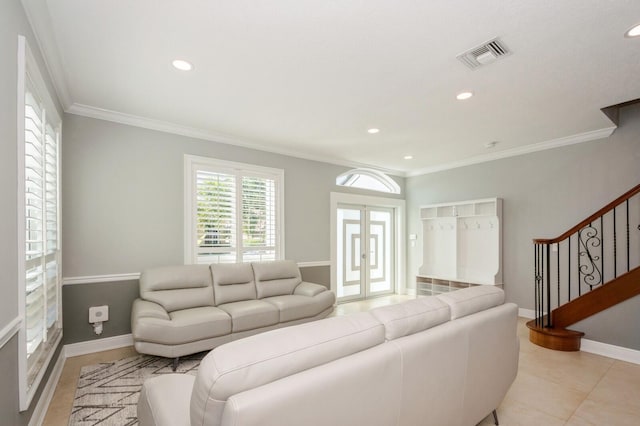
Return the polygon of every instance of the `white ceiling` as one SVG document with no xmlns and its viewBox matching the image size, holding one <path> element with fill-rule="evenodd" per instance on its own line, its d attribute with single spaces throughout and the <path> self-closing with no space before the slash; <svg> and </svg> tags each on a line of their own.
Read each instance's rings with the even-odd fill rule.
<svg viewBox="0 0 640 426">
<path fill-rule="evenodd" d="M 271 1 L 227 0 L 23 0 L 66 111 L 309 158 L 375 167 L 408 175 L 599 138 L 610 133 L 613 125 L 599 109 L 640 97 L 640 39 L 623 38 L 624 31 L 640 22 L 640 0 L 543 0 L 515 1 L 493 0 L 289 0 Z M 455 55 L 497 36 L 514 53 L 481 69 L 469 70 Z M 195 66 L 194 72 L 179 72 L 169 65 L 174 58 L 189 59 Z M 465 89 L 476 93 L 469 101 L 457 101 L 454 96 Z M 366 132 L 372 126 L 381 130 L 374 136 Z M 493 149 L 484 148 L 485 143 L 499 141 Z M 411 153 L 413 160 L 402 159 Z"/>
</svg>

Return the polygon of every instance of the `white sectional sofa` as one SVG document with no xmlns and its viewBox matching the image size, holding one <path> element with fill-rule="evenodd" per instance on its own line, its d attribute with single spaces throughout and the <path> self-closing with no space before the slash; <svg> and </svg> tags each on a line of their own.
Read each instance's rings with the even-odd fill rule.
<svg viewBox="0 0 640 426">
<path fill-rule="evenodd" d="M 138 405 L 138 418 L 141 426 L 318 426 L 365 425 L 370 426 L 475 425 L 498 407 L 517 374 L 519 350 L 517 332 L 517 305 L 505 303 L 503 290 L 490 286 L 478 286 L 438 296 L 426 297 L 361 313 L 332 318 L 260 334 L 217 347 L 202 360 L 197 376 L 171 374 L 148 380 L 144 383 Z"/>
<path fill-rule="evenodd" d="M 307 322 L 325 317 L 332 312 L 335 301 L 335 294 L 322 285 L 302 281 L 300 271 L 295 262 L 286 260 L 271 262 L 235 264 L 187 265 L 155 268 L 144 271 L 140 279 L 140 298 L 134 301 L 132 309 L 132 333 L 136 350 L 140 353 L 175 358 L 174 369 L 180 356 L 208 350 L 227 342 L 272 329 Z"/>
</svg>

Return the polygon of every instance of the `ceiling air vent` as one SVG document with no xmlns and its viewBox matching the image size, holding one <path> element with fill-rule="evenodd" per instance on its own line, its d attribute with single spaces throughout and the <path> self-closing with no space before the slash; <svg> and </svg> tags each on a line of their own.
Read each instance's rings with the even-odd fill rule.
<svg viewBox="0 0 640 426">
<path fill-rule="evenodd" d="M 491 63 L 499 58 L 512 54 L 508 49 L 499 39 L 496 38 L 491 40 L 458 55 L 457 58 L 468 67 L 473 70 L 483 65 Z"/>
</svg>

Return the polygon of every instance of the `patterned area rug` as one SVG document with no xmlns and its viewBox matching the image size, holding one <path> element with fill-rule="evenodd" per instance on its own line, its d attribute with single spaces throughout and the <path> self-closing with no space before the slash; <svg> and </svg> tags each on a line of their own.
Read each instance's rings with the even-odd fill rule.
<svg viewBox="0 0 640 426">
<path fill-rule="evenodd" d="M 122 426 L 137 425 L 137 405 L 142 385 L 145 380 L 154 376 L 173 373 L 171 369 L 172 359 L 143 355 L 140 355 L 112 362 L 82 367 L 80 374 L 71 415 L 69 421 L 69 426 Z M 176 372 L 195 375 L 201 360 L 207 352 L 197 354 L 180 358 L 180 363 Z"/>
</svg>

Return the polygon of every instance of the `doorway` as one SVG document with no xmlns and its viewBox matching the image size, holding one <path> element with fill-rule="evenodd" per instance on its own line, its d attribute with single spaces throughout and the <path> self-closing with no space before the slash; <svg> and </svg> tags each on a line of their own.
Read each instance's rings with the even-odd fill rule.
<svg viewBox="0 0 640 426">
<path fill-rule="evenodd" d="M 396 254 L 395 221 L 395 209 L 376 206 L 339 204 L 337 210 L 336 269 L 337 277 L 336 290 L 339 301 L 363 299 L 375 296 L 394 293 L 396 288 L 395 277 Z"/>
</svg>

